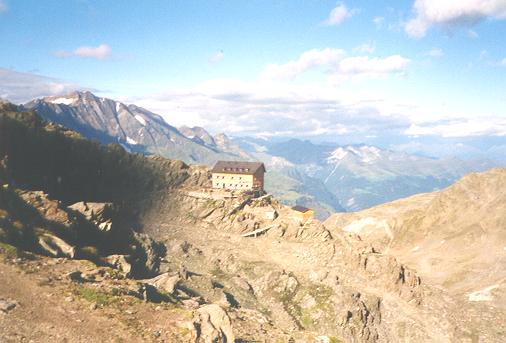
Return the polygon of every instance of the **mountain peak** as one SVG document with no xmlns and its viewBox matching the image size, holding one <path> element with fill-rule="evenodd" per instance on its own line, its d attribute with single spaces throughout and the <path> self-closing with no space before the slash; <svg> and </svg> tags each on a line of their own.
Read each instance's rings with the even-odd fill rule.
<svg viewBox="0 0 506 343">
<path fill-rule="evenodd" d="M 101 100 L 103 101 L 107 99 L 103 98 L 100 98 L 95 95 L 89 91 L 79 91 L 77 90 L 66 95 L 54 96 L 48 96 L 41 99 L 43 102 L 61 105 L 65 105 L 69 106 L 79 102 L 80 101 L 84 102 L 97 101 Z"/>
<path fill-rule="evenodd" d="M 212 147 L 216 146 L 216 143 L 213 137 L 203 128 L 198 126 L 193 127 L 183 126 L 182 126 L 177 129 L 184 135 L 184 136 L 198 143 L 207 145 Z"/>
<path fill-rule="evenodd" d="M 348 157 L 354 156 L 364 163 L 369 163 L 377 160 L 381 158 L 387 151 L 374 146 L 365 145 L 361 144 L 362 145 L 351 145 L 339 147 L 332 151 L 327 159 L 327 163 L 336 163 Z"/>
</svg>

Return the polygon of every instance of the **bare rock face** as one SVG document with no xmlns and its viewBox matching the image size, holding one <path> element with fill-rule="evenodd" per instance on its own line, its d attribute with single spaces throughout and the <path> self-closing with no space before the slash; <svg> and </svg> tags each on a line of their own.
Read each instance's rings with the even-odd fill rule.
<svg viewBox="0 0 506 343">
<path fill-rule="evenodd" d="M 96 225 L 101 231 L 108 232 L 112 229 L 112 204 L 110 203 L 81 202 L 79 202 L 67 207 L 70 209 L 80 213 L 89 221 Z"/>
<path fill-rule="evenodd" d="M 157 274 L 160 266 L 161 258 L 165 256 L 166 250 L 165 246 L 162 244 L 157 242 L 149 236 L 142 233 L 132 232 L 132 257 L 135 262 L 137 270 L 142 274 L 153 275 Z"/>
<path fill-rule="evenodd" d="M 374 283 L 380 284 L 387 289 L 396 293 L 405 300 L 419 305 L 423 299 L 423 291 L 421 285 L 421 278 L 413 271 L 400 263 L 392 256 L 375 253 L 359 253 L 358 257 L 359 265 L 369 276 L 374 279 Z"/>
<path fill-rule="evenodd" d="M 202 343 L 231 343 L 235 342 L 235 336 L 233 332 L 230 319 L 227 313 L 219 306 L 215 304 L 201 306 L 195 313 L 193 323 L 196 338 L 195 342 Z"/>
<path fill-rule="evenodd" d="M 373 343 L 379 341 L 379 327 L 381 323 L 381 313 L 380 308 L 381 302 L 380 298 L 373 296 L 365 297 L 356 292 L 351 294 L 343 294 L 340 298 L 341 303 L 337 304 L 341 309 L 339 325 L 341 326 L 343 335 L 348 340 L 352 342 L 362 342 Z"/>
<path fill-rule="evenodd" d="M 47 220 L 55 222 L 59 224 L 68 229 L 70 229 L 73 223 L 71 216 L 63 209 L 62 209 L 59 201 L 49 199 L 48 195 L 41 191 L 24 191 L 19 193 L 20 198 L 24 201 L 29 205 L 35 208 L 39 214 Z"/>
</svg>

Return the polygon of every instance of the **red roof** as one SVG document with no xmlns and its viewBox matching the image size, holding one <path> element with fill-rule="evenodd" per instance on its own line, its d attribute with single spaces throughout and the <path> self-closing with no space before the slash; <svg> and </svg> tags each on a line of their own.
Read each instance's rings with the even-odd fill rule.
<svg viewBox="0 0 506 343">
<path fill-rule="evenodd" d="M 297 205 L 297 206 L 292 207 L 292 210 L 297 211 L 303 213 L 304 213 L 311 210 L 312 209 L 301 206 Z"/>
<path fill-rule="evenodd" d="M 215 173 L 241 174 L 252 175 L 256 173 L 261 168 L 265 173 L 265 165 L 261 162 L 254 162 L 232 161 L 218 161 L 210 172 Z"/>
</svg>

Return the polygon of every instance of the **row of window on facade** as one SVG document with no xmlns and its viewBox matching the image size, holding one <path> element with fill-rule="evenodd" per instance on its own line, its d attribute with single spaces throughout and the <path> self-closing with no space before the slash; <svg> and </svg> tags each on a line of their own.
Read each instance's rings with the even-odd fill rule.
<svg viewBox="0 0 506 343">
<path fill-rule="evenodd" d="M 224 171 L 228 171 L 243 172 L 249 172 L 250 169 L 248 168 L 236 168 L 227 167 L 223 168 Z"/>
<path fill-rule="evenodd" d="M 216 175 L 215 178 L 216 179 L 220 179 L 220 176 Z M 225 177 L 226 176 L 221 176 L 221 179 L 224 179 Z M 230 176 L 230 179 L 234 179 L 233 175 L 231 178 Z M 241 177 L 237 178 L 240 180 L 243 178 Z"/>
<path fill-rule="evenodd" d="M 235 186 L 236 187 L 246 187 L 249 185 L 242 184 L 238 184 L 232 185 L 234 184 L 229 184 L 229 187 Z M 216 183 L 216 186 L 218 187 L 221 185 L 218 183 Z M 224 184 L 223 182 L 222 186 L 226 186 L 225 182 Z"/>
</svg>

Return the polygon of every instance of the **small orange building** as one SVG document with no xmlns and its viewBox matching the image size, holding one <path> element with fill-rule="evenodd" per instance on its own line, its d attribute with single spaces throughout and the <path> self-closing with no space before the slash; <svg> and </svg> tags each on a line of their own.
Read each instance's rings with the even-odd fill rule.
<svg viewBox="0 0 506 343">
<path fill-rule="evenodd" d="M 293 212 L 295 218 L 300 220 L 301 222 L 305 222 L 309 220 L 314 218 L 314 210 L 301 206 L 296 206 L 292 207 Z"/>
<path fill-rule="evenodd" d="M 264 186 L 264 174 L 266 171 L 264 164 L 260 162 L 225 161 L 218 161 L 211 171 L 212 175 L 212 187 L 215 188 L 249 190 L 263 190 Z"/>
</svg>

